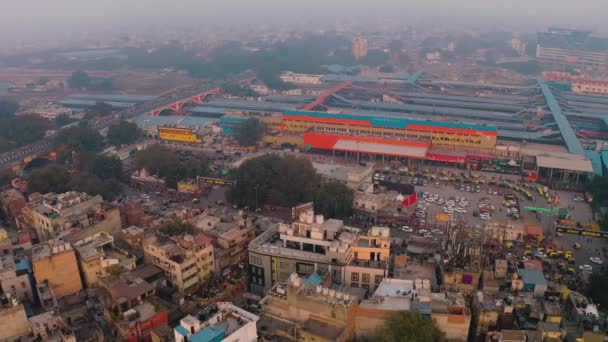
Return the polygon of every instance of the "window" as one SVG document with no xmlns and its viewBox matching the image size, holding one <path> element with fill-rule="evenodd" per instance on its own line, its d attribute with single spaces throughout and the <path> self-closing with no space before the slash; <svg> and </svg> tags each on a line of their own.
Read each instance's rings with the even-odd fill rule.
<svg viewBox="0 0 608 342">
<path fill-rule="evenodd" d="M 370 275 L 366 273 L 363 273 L 362 276 L 362 282 L 365 283 L 369 283 L 370 281 Z"/>
<path fill-rule="evenodd" d="M 354 272 L 352 273 L 351 274 L 351 281 L 356 282 L 360 281 L 359 280 L 359 273 Z"/>
<path fill-rule="evenodd" d="M 357 283 L 351 283 L 351 287 L 354 288 L 358 288 L 359 286 L 359 284 Z"/>
<path fill-rule="evenodd" d="M 381 283 L 383 279 L 383 275 L 375 275 L 375 284 L 377 285 Z"/>
<path fill-rule="evenodd" d="M 313 264 L 303 263 L 296 263 L 296 272 L 299 274 L 308 275 L 314 272 L 314 266 Z"/>
</svg>

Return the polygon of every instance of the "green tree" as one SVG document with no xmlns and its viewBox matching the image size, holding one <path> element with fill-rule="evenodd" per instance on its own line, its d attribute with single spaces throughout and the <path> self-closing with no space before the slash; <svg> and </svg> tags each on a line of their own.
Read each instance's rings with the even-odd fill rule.
<svg viewBox="0 0 608 342">
<path fill-rule="evenodd" d="M 400 312 L 389 319 L 381 329 L 380 328 L 373 340 L 381 342 L 439 342 L 446 341 L 444 333 L 439 329 L 431 318 L 426 318 L 417 313 L 407 312 Z"/>
<path fill-rule="evenodd" d="M 168 187 L 172 188 L 176 188 L 177 182 L 183 175 L 183 173 L 179 158 L 175 151 L 159 145 L 152 145 L 143 150 L 138 152 L 135 156 L 136 164 L 139 168 L 145 168 L 151 173 L 165 180 Z"/>
<path fill-rule="evenodd" d="M 254 207 L 266 204 L 288 207 L 304 202 L 313 200 L 315 190 L 319 185 L 320 179 L 310 161 L 304 158 L 286 157 L 282 158 L 274 155 L 268 155 L 248 160 L 233 172 L 233 177 L 236 182 L 235 186 L 230 189 L 227 194 L 228 201 L 234 204 L 243 205 Z"/>
<path fill-rule="evenodd" d="M 589 280 L 588 296 L 593 299 L 594 302 L 604 308 L 608 305 L 608 292 L 605 287 L 608 282 L 608 271 L 602 269 L 601 271 L 592 273 Z"/>
<path fill-rule="evenodd" d="M 58 127 L 62 127 L 77 121 L 76 119 L 71 118 L 69 114 L 63 113 L 55 117 L 55 125 Z"/>
<path fill-rule="evenodd" d="M 37 115 L 29 114 L 21 115 L 8 120 L 0 120 L 0 138 L 3 138 L 15 145 L 20 146 L 28 144 L 38 140 L 44 137 L 47 130 L 53 128 L 53 124 L 48 120 Z"/>
<path fill-rule="evenodd" d="M 263 124 L 256 118 L 250 118 L 239 127 L 238 128 L 234 138 L 238 141 L 241 146 L 252 146 L 256 144 L 262 135 L 264 130 Z"/>
<path fill-rule="evenodd" d="M 329 183 L 324 183 L 319 186 L 314 195 L 315 212 L 323 215 L 328 218 L 344 219 L 352 215 L 352 210 L 354 195 L 352 190 L 342 183 L 336 182 L 327 182 Z"/>
<path fill-rule="evenodd" d="M 68 149 L 79 152 L 98 152 L 103 146 L 103 137 L 95 130 L 87 127 L 79 126 L 74 126 L 61 131 L 57 138 L 57 142 L 66 146 Z"/>
<path fill-rule="evenodd" d="M 68 190 L 68 184 L 70 180 L 70 175 L 65 168 L 57 165 L 50 165 L 43 168 L 32 171 L 27 179 L 28 183 L 28 192 L 33 193 L 33 192 L 46 193 L 54 192 L 57 193 L 62 193 Z"/>
<path fill-rule="evenodd" d="M 210 164 L 209 159 L 203 156 L 194 156 L 181 164 L 183 168 L 183 176 L 186 178 L 195 178 L 198 176 L 208 176 L 210 169 Z"/>
<path fill-rule="evenodd" d="M 122 121 L 118 123 L 111 125 L 108 130 L 107 137 L 108 142 L 112 145 L 117 146 L 126 145 L 131 144 L 138 140 L 143 134 L 143 133 L 135 123 L 131 123 L 126 121 Z"/>
<path fill-rule="evenodd" d="M 123 167 L 122 162 L 117 156 L 106 156 L 100 155 L 95 158 L 93 170 L 93 174 L 102 180 L 112 179 L 119 180 L 122 178 Z"/>
<path fill-rule="evenodd" d="M 251 87 L 241 85 L 237 83 L 231 83 L 224 85 L 222 88 L 222 93 L 240 97 L 259 97 L 260 95 L 255 91 L 250 88 Z"/>
<path fill-rule="evenodd" d="M 0 119 L 6 119 L 13 118 L 15 113 L 19 108 L 19 106 L 18 102 L 12 99 L 5 98 L 1 98 L 3 99 L 0 99 Z"/>
<path fill-rule="evenodd" d="M 73 191 L 84 192 L 91 195 L 101 195 L 105 200 L 110 201 L 114 200 L 121 191 L 121 185 L 117 181 L 113 179 L 101 180 L 94 175 L 87 172 L 78 172 L 72 176 L 67 186 L 68 189 Z"/>
<path fill-rule="evenodd" d="M 86 118 L 103 117 L 110 115 L 112 112 L 112 106 L 109 104 L 105 102 L 97 101 L 93 107 L 92 107 L 87 111 Z"/>
<path fill-rule="evenodd" d="M 168 236 L 178 236 L 184 234 L 194 234 L 195 230 L 191 223 L 184 221 L 170 221 L 165 223 L 160 227 L 159 231 L 164 234 Z"/>
<path fill-rule="evenodd" d="M 87 88 L 90 85 L 91 79 L 89 75 L 85 72 L 80 70 L 72 73 L 70 77 L 66 80 L 70 88 L 79 89 Z"/>
<path fill-rule="evenodd" d="M 592 205 L 595 210 L 597 210 L 601 207 L 608 205 L 608 177 L 594 177 L 588 185 L 587 190 L 593 197 Z"/>
</svg>

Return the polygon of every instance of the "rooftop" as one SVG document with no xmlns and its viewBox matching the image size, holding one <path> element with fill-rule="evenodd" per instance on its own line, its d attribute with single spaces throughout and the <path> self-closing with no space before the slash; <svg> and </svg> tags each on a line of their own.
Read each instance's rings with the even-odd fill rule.
<svg viewBox="0 0 608 342">
<path fill-rule="evenodd" d="M 73 250 L 71 244 L 60 240 L 50 240 L 46 242 L 41 243 L 32 247 L 32 257 L 33 261 L 34 261 L 50 257 L 52 255 L 61 253 Z"/>
<path fill-rule="evenodd" d="M 522 278 L 524 283 L 526 284 L 543 285 L 547 285 L 548 283 L 547 279 L 546 279 L 541 271 L 534 269 L 518 269 L 518 273 L 521 277 Z"/>
<path fill-rule="evenodd" d="M 195 332 L 187 339 L 190 341 L 208 342 L 213 341 L 220 341 L 225 339 L 249 323 L 258 321 L 259 317 L 228 302 L 220 302 L 216 304 L 219 311 L 204 323 L 192 316 L 186 316 L 180 320 L 180 324 L 174 328 L 176 332 L 183 336 L 187 336 L 191 334 L 190 327 L 194 328 Z"/>
<path fill-rule="evenodd" d="M 329 340 L 337 340 L 344 330 L 343 328 L 340 328 L 315 319 L 308 319 L 303 325 L 303 329 L 306 331 Z"/>
</svg>

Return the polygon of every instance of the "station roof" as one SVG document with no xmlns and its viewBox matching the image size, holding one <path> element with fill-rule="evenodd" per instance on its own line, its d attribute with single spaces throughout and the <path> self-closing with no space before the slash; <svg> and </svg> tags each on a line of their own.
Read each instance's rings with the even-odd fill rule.
<svg viewBox="0 0 608 342">
<path fill-rule="evenodd" d="M 593 166 L 588 158 L 581 155 L 567 154 L 570 155 L 566 157 L 566 154 L 544 154 L 536 156 L 536 162 L 539 167 L 573 171 L 584 172 L 594 172 Z"/>
<path fill-rule="evenodd" d="M 82 108 L 93 107 L 100 101 L 90 100 L 68 99 L 66 99 L 59 102 L 62 105 L 70 107 L 78 107 Z M 114 108 L 127 108 L 135 105 L 137 103 L 129 102 L 122 102 L 106 101 L 102 101 Z"/>
<path fill-rule="evenodd" d="M 570 124 L 563 113 L 559 103 L 546 83 L 540 83 L 540 88 L 543 95 L 544 96 L 551 113 L 554 119 L 557 124 L 564 141 L 570 153 L 583 154 L 583 149 L 580 142 Z"/>
<path fill-rule="evenodd" d="M 68 96 L 68 99 L 84 100 L 99 101 L 127 102 L 135 102 L 135 103 L 151 101 L 157 98 L 153 95 L 135 94 L 86 94 L 73 94 Z"/>
<path fill-rule="evenodd" d="M 153 116 L 144 114 L 139 116 L 134 119 L 135 122 L 140 128 L 145 129 L 150 127 L 163 126 L 189 127 L 200 128 L 211 122 L 217 122 L 217 119 L 209 118 L 196 117 L 184 116 Z"/>
<path fill-rule="evenodd" d="M 360 137 L 308 132 L 304 134 L 304 144 L 312 147 L 318 149 L 375 154 L 396 156 L 418 158 L 425 158 L 430 145 L 422 142 L 400 141 L 370 137 Z"/>
</svg>

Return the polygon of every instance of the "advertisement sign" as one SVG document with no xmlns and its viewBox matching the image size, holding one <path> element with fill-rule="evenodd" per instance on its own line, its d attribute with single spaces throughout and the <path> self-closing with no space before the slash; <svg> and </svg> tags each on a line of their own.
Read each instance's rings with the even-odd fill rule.
<svg viewBox="0 0 608 342">
<path fill-rule="evenodd" d="M 557 226 L 555 229 L 556 232 L 561 233 L 574 235 L 578 235 L 586 237 L 599 238 L 608 238 L 608 232 L 600 231 L 594 231 L 576 228 L 564 227 Z"/>
</svg>

